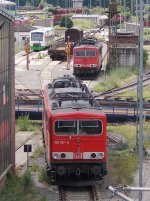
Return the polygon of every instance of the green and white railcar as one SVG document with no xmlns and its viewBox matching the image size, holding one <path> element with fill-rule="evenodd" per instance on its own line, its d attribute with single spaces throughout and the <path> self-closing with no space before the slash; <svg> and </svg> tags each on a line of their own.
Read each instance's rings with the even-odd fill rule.
<svg viewBox="0 0 150 201">
<path fill-rule="evenodd" d="M 39 51 L 44 49 L 48 47 L 53 45 L 55 36 L 55 32 L 54 28 L 50 27 L 43 27 L 41 28 L 30 32 L 30 48 L 35 51 Z"/>
</svg>

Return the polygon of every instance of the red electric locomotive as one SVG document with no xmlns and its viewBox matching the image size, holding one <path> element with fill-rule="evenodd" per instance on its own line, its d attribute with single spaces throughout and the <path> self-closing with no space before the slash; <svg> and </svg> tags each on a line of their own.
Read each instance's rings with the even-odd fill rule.
<svg viewBox="0 0 150 201">
<path fill-rule="evenodd" d="M 83 185 L 95 184 L 95 181 L 101 180 L 107 173 L 106 168 L 106 116 L 103 112 L 97 101 L 93 97 L 87 87 L 81 81 L 67 75 L 67 76 L 53 80 L 52 84 L 48 84 L 45 88 L 44 93 L 44 140 L 46 154 L 47 172 L 51 180 L 56 184 Z"/>
<path fill-rule="evenodd" d="M 95 38 L 89 37 L 87 38 L 83 38 L 79 44 L 78 46 L 74 47 L 73 56 L 73 67 L 74 75 L 93 75 L 99 72 L 101 72 L 100 71 L 102 67 L 102 44 Z"/>
</svg>

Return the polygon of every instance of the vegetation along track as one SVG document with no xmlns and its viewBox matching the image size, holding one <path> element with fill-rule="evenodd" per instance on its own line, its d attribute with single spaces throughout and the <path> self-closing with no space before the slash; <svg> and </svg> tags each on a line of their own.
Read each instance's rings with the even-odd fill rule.
<svg viewBox="0 0 150 201">
<path fill-rule="evenodd" d="M 98 99 L 102 97 L 104 98 L 105 96 L 105 98 L 110 97 L 112 97 L 116 95 L 124 92 L 128 90 L 132 90 L 137 88 L 137 82 L 133 82 L 135 83 L 128 84 L 122 87 L 117 88 L 117 87 L 114 88 L 101 93 L 99 93 L 95 95 L 94 96 Z M 150 84 L 150 72 L 146 72 L 148 73 L 143 74 L 143 86 L 145 86 L 149 84 Z"/>
<path fill-rule="evenodd" d="M 58 190 L 59 192 L 59 196 L 58 200 L 61 201 L 99 201 L 99 198 L 97 190 L 95 186 L 81 187 L 73 187 L 63 186 L 59 186 Z"/>
</svg>

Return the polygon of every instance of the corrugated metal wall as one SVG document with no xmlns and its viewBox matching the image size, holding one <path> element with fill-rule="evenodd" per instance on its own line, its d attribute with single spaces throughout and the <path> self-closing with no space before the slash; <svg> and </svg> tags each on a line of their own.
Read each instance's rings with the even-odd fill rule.
<svg viewBox="0 0 150 201">
<path fill-rule="evenodd" d="M 10 167 L 14 166 L 14 154 L 15 156 L 14 147 L 14 125 L 15 121 L 14 108 L 14 39 L 13 22 L 13 18 L 5 10 L 0 8 L 0 180 Z"/>
</svg>

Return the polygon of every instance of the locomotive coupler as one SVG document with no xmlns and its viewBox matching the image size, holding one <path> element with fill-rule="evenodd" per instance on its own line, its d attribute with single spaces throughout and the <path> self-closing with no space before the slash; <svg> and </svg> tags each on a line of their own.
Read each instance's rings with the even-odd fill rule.
<svg viewBox="0 0 150 201">
<path fill-rule="evenodd" d="M 79 177 L 80 177 L 80 168 L 77 168 L 76 171 L 76 176 Z"/>
</svg>

